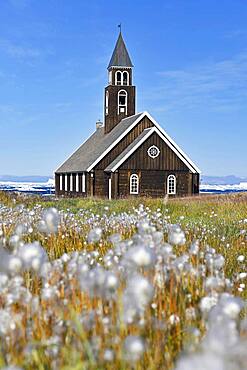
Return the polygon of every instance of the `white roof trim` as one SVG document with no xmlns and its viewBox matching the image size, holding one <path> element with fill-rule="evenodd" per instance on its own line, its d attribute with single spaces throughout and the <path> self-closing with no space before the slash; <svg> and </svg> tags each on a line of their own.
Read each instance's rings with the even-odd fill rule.
<svg viewBox="0 0 247 370">
<path fill-rule="evenodd" d="M 123 163 L 124 163 L 127 158 L 136 151 L 136 150 L 140 145 L 144 143 L 147 138 L 149 138 L 152 133 L 156 130 L 158 130 L 154 127 L 148 129 L 149 131 L 132 149 L 121 159 L 120 160 L 112 169 L 111 172 L 115 172 L 118 167 Z M 145 130 L 147 130 L 146 128 Z"/>
<path fill-rule="evenodd" d="M 87 172 L 90 172 L 94 167 L 98 163 L 123 139 L 129 131 L 130 132 L 146 115 L 159 131 L 163 134 L 162 138 L 169 146 L 179 157 L 190 169 L 193 173 L 201 173 L 200 169 L 195 165 L 192 161 L 182 150 L 170 137 L 165 131 L 150 114 L 146 111 L 144 111 L 122 134 L 97 158 L 87 169 Z M 125 118 L 126 119 L 130 118 L 130 116 Z M 139 113 L 135 114 L 136 115 Z"/>
<path fill-rule="evenodd" d="M 127 69 L 131 69 L 134 67 L 124 66 L 115 65 L 113 66 L 108 67 L 108 69 L 115 68 L 122 68 Z"/>
<path fill-rule="evenodd" d="M 119 166 L 125 162 L 129 157 L 132 154 L 137 150 L 139 146 L 145 142 L 154 132 L 158 134 L 161 138 L 171 149 L 181 160 L 193 173 L 196 173 L 197 172 L 190 164 L 181 154 L 177 149 L 173 147 L 167 137 L 162 134 L 157 128 L 158 127 L 154 127 L 152 128 L 151 128 L 147 135 L 144 136 L 128 153 L 112 168 L 111 172 L 115 172 Z"/>
<path fill-rule="evenodd" d="M 146 115 L 144 111 L 125 131 L 104 151 L 87 169 L 87 172 L 90 172 L 99 161 L 105 157 L 105 155 L 109 153 L 116 145 L 117 144 L 125 137 L 127 133 L 131 131 L 140 120 Z M 128 119 L 132 116 L 129 116 L 124 119 Z M 135 114 L 136 115 L 139 113 Z"/>
<path fill-rule="evenodd" d="M 194 173 L 196 172 L 201 173 L 201 171 L 193 162 L 183 151 L 171 138 L 165 131 L 150 114 L 146 111 L 145 110 L 145 114 L 154 124 L 162 133 L 172 145 L 184 158 L 188 163 L 187 162 L 187 166 L 189 163 L 194 169 Z"/>
</svg>

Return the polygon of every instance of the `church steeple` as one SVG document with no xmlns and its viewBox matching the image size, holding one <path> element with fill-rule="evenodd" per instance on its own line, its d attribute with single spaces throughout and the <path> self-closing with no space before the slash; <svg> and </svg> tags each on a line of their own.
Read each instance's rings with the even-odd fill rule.
<svg viewBox="0 0 247 370">
<path fill-rule="evenodd" d="M 122 119 L 135 114 L 135 86 L 132 85 L 132 71 L 133 65 L 132 63 L 120 30 L 119 36 L 107 69 L 108 69 L 109 84 L 105 89 L 105 133 L 110 132 Z"/>
<path fill-rule="evenodd" d="M 120 31 L 117 42 L 110 61 L 108 67 L 109 70 L 112 67 L 128 67 L 132 68 L 133 66 L 125 44 L 123 39 L 121 31 Z"/>
</svg>

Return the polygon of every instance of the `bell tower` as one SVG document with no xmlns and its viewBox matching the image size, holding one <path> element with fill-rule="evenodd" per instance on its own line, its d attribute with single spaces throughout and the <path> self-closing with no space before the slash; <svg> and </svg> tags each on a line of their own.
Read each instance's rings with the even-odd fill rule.
<svg viewBox="0 0 247 370">
<path fill-rule="evenodd" d="M 104 114 L 105 116 L 105 134 L 111 131 L 122 119 L 135 114 L 135 86 L 132 85 L 132 73 L 133 65 L 130 58 L 120 30 L 119 36 L 108 67 L 108 85 L 105 89 L 105 102 L 104 106 L 105 110 Z"/>
</svg>

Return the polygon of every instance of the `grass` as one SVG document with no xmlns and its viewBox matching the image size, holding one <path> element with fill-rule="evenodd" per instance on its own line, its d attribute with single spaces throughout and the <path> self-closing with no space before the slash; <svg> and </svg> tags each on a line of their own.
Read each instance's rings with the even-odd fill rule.
<svg viewBox="0 0 247 370">
<path fill-rule="evenodd" d="M 31 304 L 19 301 L 11 306 L 11 312 L 21 318 L 18 324 L 18 330 L 12 332 L 7 341 L 3 341 L 0 347 L 0 365 L 16 364 L 26 369 L 61 369 L 65 370 L 78 369 L 172 369 L 181 353 L 191 347 L 196 347 L 198 339 L 194 334 L 196 328 L 202 338 L 206 329 L 206 324 L 199 310 L 199 303 L 205 293 L 205 279 L 212 274 L 208 269 L 205 276 L 197 276 L 187 272 L 179 273 L 172 267 L 166 280 L 157 281 L 158 275 L 155 265 L 149 269 L 139 268 L 139 273 L 150 281 L 154 288 L 154 295 L 142 314 L 135 321 L 128 325 L 123 321 L 124 310 L 122 298 L 126 288 L 126 279 L 119 276 L 119 286 L 115 293 L 115 300 L 110 300 L 97 296 L 90 297 L 90 292 L 82 290 L 75 271 L 69 278 L 68 265 L 64 263 L 62 272 L 53 267 L 52 273 L 43 280 L 31 272 L 24 272 L 24 285 L 38 301 L 38 307 L 32 311 Z M 247 193 L 219 196 L 201 196 L 193 198 L 175 199 L 127 199 L 110 201 L 97 199 L 46 199 L 38 197 L 19 196 L 0 192 L 0 203 L 6 207 L 0 213 L 0 231 L 2 224 L 3 236 L 7 241 L 5 249 L 11 248 L 10 238 L 15 234 L 16 225 L 26 223 L 33 231 L 22 233 L 23 242 L 29 243 L 38 240 L 46 251 L 51 262 L 65 254 L 77 251 L 88 254 L 94 268 L 98 263 L 108 270 L 104 257 L 114 249 L 109 239 L 110 235 L 120 233 L 123 240 L 130 239 L 137 232 L 136 223 L 131 221 L 131 215 L 138 215 L 139 204 L 143 205 L 145 216 L 155 227 L 163 233 L 164 241 L 168 240 L 167 224 L 179 224 L 186 235 L 186 244 L 181 246 L 174 246 L 174 251 L 177 258 L 188 252 L 192 242 L 199 241 L 200 251 L 204 253 L 209 246 L 215 249 L 215 254 L 221 254 L 225 259 L 225 265 L 218 275 L 232 280 L 232 285 L 223 289 L 243 299 L 247 298 L 246 288 L 239 289 L 238 274 L 246 270 L 247 249 Z M 43 208 L 56 207 L 62 213 L 62 222 L 56 234 L 45 234 L 40 232 L 37 226 Z M 130 335 L 138 335 L 145 340 L 145 350 L 143 356 L 133 364 L 125 360 L 124 339 Z M 96 226 L 103 230 L 101 240 L 90 244 L 87 240 L 88 232 Z M 56 295 L 50 299 L 41 298 L 44 281 L 52 287 L 56 287 L 57 291 Z M 200 256 L 189 255 L 189 262 L 194 269 L 205 264 L 205 254 Z M 114 354 L 112 361 L 106 361 L 104 354 L 106 349 L 112 350 Z M 6 300 L 0 297 L 0 308 L 6 308 Z M 188 309 L 193 309 L 196 314 L 191 317 L 187 316 Z M 237 259 L 239 255 L 244 255 L 246 259 L 240 264 Z M 98 251 L 98 255 L 93 255 L 94 251 Z M 172 317 L 178 318 L 174 323 Z M 30 210 L 35 210 L 31 216 Z M 25 212 L 21 211 L 23 205 Z"/>
</svg>

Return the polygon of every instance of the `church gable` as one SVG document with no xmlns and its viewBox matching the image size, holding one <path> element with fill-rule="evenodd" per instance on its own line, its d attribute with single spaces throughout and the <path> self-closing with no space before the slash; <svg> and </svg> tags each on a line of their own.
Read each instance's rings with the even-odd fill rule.
<svg viewBox="0 0 247 370">
<path fill-rule="evenodd" d="M 155 121 L 155 125 L 150 130 L 146 130 L 146 135 L 137 137 L 128 147 L 115 158 L 113 162 L 109 164 L 105 170 L 115 172 L 120 166 L 124 166 L 121 168 L 137 168 L 154 169 L 155 165 L 160 170 L 181 170 L 185 171 L 188 170 L 193 173 L 197 173 L 196 167 L 191 160 L 189 160 L 182 150 L 176 145 L 176 147 L 172 144 L 174 143 L 168 135 L 163 130 L 164 134 L 158 129 L 159 125 Z M 151 152 L 155 150 L 158 152 L 157 158 L 152 156 Z M 153 150 L 148 148 L 154 147 Z M 146 151 L 142 149 L 142 147 L 146 149 Z M 125 162 L 129 163 L 123 165 Z"/>
<path fill-rule="evenodd" d="M 119 169 L 136 169 L 174 171 L 190 171 L 190 169 L 167 144 L 158 133 L 158 131 L 154 129 L 144 130 L 147 132 L 141 141 L 140 145 L 118 168 Z M 115 167 L 117 169 L 117 164 Z"/>
</svg>

